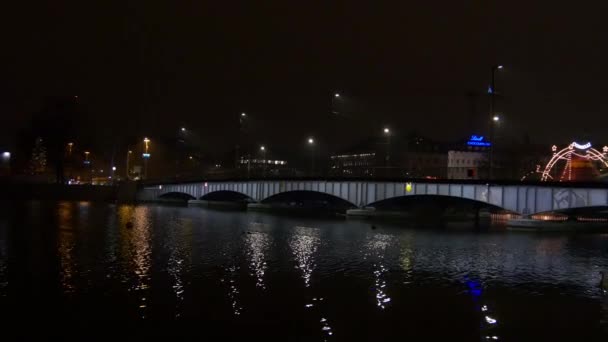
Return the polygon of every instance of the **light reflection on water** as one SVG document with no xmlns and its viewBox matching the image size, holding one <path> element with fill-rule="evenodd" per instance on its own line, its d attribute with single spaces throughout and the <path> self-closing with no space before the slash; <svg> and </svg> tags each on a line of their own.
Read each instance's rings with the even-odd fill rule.
<svg viewBox="0 0 608 342">
<path fill-rule="evenodd" d="M 316 265 L 315 262 L 315 256 L 321 243 L 319 228 L 314 228 L 299 226 L 293 227 L 293 234 L 289 242 L 296 264 L 295 269 L 300 271 L 304 284 L 305 289 L 311 287 L 311 278 Z M 324 317 L 323 310 L 323 303 L 326 298 L 320 297 L 315 297 L 307 292 L 305 308 L 313 310 L 317 315 L 317 317 L 321 316 L 319 320 L 322 334 L 328 337 L 333 335 L 333 331 L 328 319 Z"/>
<path fill-rule="evenodd" d="M 271 237 L 265 232 L 259 229 L 264 229 L 265 225 L 260 223 L 251 223 L 250 228 L 245 237 L 245 240 L 247 255 L 249 259 L 249 266 L 252 273 L 256 280 L 256 287 L 264 290 L 266 287 L 264 280 L 265 274 L 268 267 L 267 260 L 267 254 L 271 245 L 272 241 Z"/>
<path fill-rule="evenodd" d="M 75 291 L 74 279 L 76 275 L 76 267 L 74 257 L 75 239 L 74 235 L 77 233 L 74 230 L 78 228 L 74 223 L 74 216 L 76 212 L 74 209 L 74 204 L 70 202 L 60 202 L 57 206 L 58 232 L 58 251 L 60 262 L 60 273 L 61 283 L 64 293 L 69 294 Z"/>
<path fill-rule="evenodd" d="M 200 336 L 207 328 L 240 334 L 231 324 L 247 327 L 264 326 L 268 329 L 241 329 L 244 336 L 254 331 L 263 337 L 273 327 L 292 337 L 309 328 L 315 336 L 307 340 L 371 340 L 362 332 L 373 329 L 377 339 L 420 331 L 431 336 L 445 332 L 454 340 L 470 340 L 463 330 L 483 340 L 522 340 L 509 335 L 512 326 L 552 337 L 569 336 L 570 331 L 586 331 L 589 336 L 604 340 L 598 329 L 608 327 L 608 301 L 598 288 L 599 270 L 608 270 L 608 235 L 590 235 L 483 233 L 401 228 L 398 224 L 383 224 L 371 232 L 368 222 L 286 217 L 254 213 L 233 213 L 200 209 L 141 205 L 131 206 L 64 202 L 51 204 L 37 203 L 22 210 L 32 216 L 15 222 L 0 217 L 0 295 L 7 296 L 8 266 L 22 297 L 53 298 L 52 305 L 65 320 L 93 316 L 111 319 L 118 313 L 123 320 L 161 317 L 217 319 L 211 323 L 203 319 L 188 332 Z M 17 228 L 34 232 L 54 232 L 36 240 L 35 250 L 8 257 L 12 247 L 22 246 L 6 232 Z M 64 309 L 60 304 L 65 294 L 76 304 Z M 24 283 L 32 279 L 41 281 L 37 287 Z M 39 275 L 34 278 L 18 273 L 26 271 Z M 543 314 L 547 305 L 552 309 L 551 315 Z M 574 311 L 580 319 L 571 320 Z M 453 320 L 461 326 L 449 326 Z M 54 253 L 40 253 L 46 248 Z M 435 321 L 439 311 L 441 322 Z"/>
<path fill-rule="evenodd" d="M 134 224 L 132 229 L 128 235 L 130 244 L 129 245 L 132 265 L 135 277 L 135 281 L 132 285 L 129 290 L 135 292 L 138 299 L 138 306 L 141 319 L 146 317 L 147 312 L 150 282 L 151 257 L 152 251 L 151 247 L 150 218 L 149 207 L 142 206 L 136 208 L 134 212 Z"/>
<path fill-rule="evenodd" d="M 381 234 L 374 234 L 367 245 L 367 249 L 364 253 L 365 259 L 369 259 L 373 264 L 374 285 L 373 289 L 375 293 L 375 299 L 377 307 L 381 309 L 385 309 L 390 304 L 391 300 L 387 293 L 387 283 L 386 278 L 388 273 L 388 269 L 385 260 L 387 249 L 393 242 L 394 244 L 395 237 L 391 235 Z"/>
<path fill-rule="evenodd" d="M 306 287 L 310 287 L 310 279 L 315 266 L 314 261 L 314 255 L 320 243 L 319 233 L 318 229 L 305 227 L 295 227 L 293 236 L 290 242 L 290 246 L 293 252 L 295 260 L 297 261 L 296 269 L 300 270 Z"/>
</svg>

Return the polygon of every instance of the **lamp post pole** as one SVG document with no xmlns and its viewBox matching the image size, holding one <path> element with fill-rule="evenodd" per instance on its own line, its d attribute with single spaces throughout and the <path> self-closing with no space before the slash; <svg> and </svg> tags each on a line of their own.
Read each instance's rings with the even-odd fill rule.
<svg viewBox="0 0 608 342">
<path fill-rule="evenodd" d="M 386 137 L 386 150 L 385 165 L 388 169 L 390 166 L 390 143 L 391 143 L 390 139 L 391 133 L 389 128 L 387 127 L 386 126 L 383 130 L 384 133 Z"/>
<path fill-rule="evenodd" d="M 314 175 L 315 163 L 315 147 L 314 140 L 311 136 L 308 140 L 308 143 L 311 149 L 311 168 L 310 175 L 312 176 Z"/>
<path fill-rule="evenodd" d="M 262 175 L 264 179 L 266 176 L 266 169 L 267 165 L 266 156 L 266 150 L 265 146 L 261 146 L 260 149 L 260 150 L 262 153 L 263 170 L 263 174 Z"/>
<path fill-rule="evenodd" d="M 147 179 L 148 169 L 148 160 L 150 155 L 149 154 L 149 144 L 150 140 L 146 137 L 145 139 L 144 137 L 144 145 L 145 143 L 144 150 L 144 155 L 143 153 L 144 161 L 144 179 Z"/>
<path fill-rule="evenodd" d="M 496 65 L 492 67 L 491 74 L 491 82 L 489 91 L 490 95 L 490 115 L 491 119 L 490 124 L 490 141 L 491 145 L 489 147 L 489 171 L 488 176 L 490 180 L 493 179 L 494 168 L 494 164 L 493 160 L 494 158 L 493 153 L 495 143 L 494 139 L 495 133 L 494 135 L 495 125 L 501 120 L 495 113 L 495 77 L 496 71 L 501 69 L 504 67 L 501 65 Z"/>
<path fill-rule="evenodd" d="M 126 180 L 129 180 L 130 178 L 130 157 L 132 153 L 131 149 L 130 151 L 129 149 L 126 156 L 126 167 L 125 174 Z"/>
</svg>

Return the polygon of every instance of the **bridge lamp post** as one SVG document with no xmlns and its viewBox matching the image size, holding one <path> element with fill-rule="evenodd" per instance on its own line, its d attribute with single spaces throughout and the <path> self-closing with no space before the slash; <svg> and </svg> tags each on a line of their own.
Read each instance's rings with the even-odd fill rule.
<svg viewBox="0 0 608 342">
<path fill-rule="evenodd" d="M 491 82 L 490 87 L 488 91 L 490 95 L 490 115 L 492 119 L 490 123 L 490 143 L 492 144 L 489 148 L 489 179 L 493 179 L 493 160 L 494 138 L 494 125 L 498 123 L 500 120 L 499 116 L 495 114 L 495 93 L 496 95 L 495 86 L 496 71 L 503 69 L 503 65 L 494 65 L 491 69 Z"/>
<path fill-rule="evenodd" d="M 262 145 L 260 148 L 261 153 L 262 153 L 263 171 L 263 177 L 267 176 L 266 175 L 266 168 L 267 164 L 266 157 L 266 150 L 265 146 Z"/>
<path fill-rule="evenodd" d="M 314 175 L 314 171 L 315 165 L 314 166 L 315 159 L 315 147 L 314 138 L 310 137 L 309 139 L 308 137 L 308 145 L 310 146 L 311 150 L 311 171 L 310 173 L 312 177 Z"/>
</svg>

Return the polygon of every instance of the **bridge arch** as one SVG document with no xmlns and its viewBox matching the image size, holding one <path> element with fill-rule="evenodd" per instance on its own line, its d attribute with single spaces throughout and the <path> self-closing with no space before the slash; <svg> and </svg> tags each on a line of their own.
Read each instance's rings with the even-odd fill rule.
<svg viewBox="0 0 608 342">
<path fill-rule="evenodd" d="M 195 199 L 195 197 L 187 193 L 186 193 L 174 191 L 172 192 L 168 192 L 158 195 L 158 199 L 162 200 L 171 201 L 182 201 L 186 202 L 186 201 Z"/>
<path fill-rule="evenodd" d="M 217 191 L 210 192 L 200 197 L 199 196 L 199 200 L 203 200 L 223 202 L 256 202 L 253 198 L 248 195 L 241 192 L 229 190 L 219 190 Z"/>
<path fill-rule="evenodd" d="M 284 191 L 270 196 L 262 200 L 261 203 L 266 204 L 275 204 L 279 203 L 294 206 L 325 207 L 341 208 L 345 209 L 356 208 L 357 206 L 351 202 L 345 199 L 325 192 L 309 190 L 294 190 L 290 191 Z"/>
<path fill-rule="evenodd" d="M 452 208 L 453 209 L 461 209 L 465 211 L 476 211 L 480 209 L 487 209 L 493 212 L 497 212 L 514 213 L 514 212 L 497 205 L 474 199 L 456 196 L 432 194 L 418 194 L 416 195 L 408 195 L 391 197 L 374 202 L 367 205 L 369 207 L 373 207 L 379 210 L 400 210 L 407 209 L 428 208 L 435 210 L 439 208 L 444 209 Z"/>
</svg>

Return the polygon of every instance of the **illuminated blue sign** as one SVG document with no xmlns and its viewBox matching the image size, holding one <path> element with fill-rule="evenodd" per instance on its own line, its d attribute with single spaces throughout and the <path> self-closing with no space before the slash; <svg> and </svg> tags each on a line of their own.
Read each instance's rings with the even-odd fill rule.
<svg viewBox="0 0 608 342">
<path fill-rule="evenodd" d="M 143 153 L 142 156 L 144 158 L 150 158 L 150 154 L 148 153 Z"/>
<path fill-rule="evenodd" d="M 85 160 L 84 163 L 85 165 L 89 165 L 92 163 L 88 160 Z"/>
<path fill-rule="evenodd" d="M 472 146 L 481 146 L 486 147 L 491 146 L 491 143 L 487 141 L 485 141 L 485 137 L 483 136 L 472 135 L 467 143 L 467 145 Z"/>
</svg>

